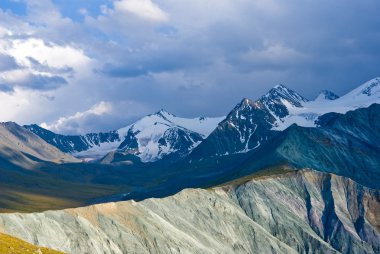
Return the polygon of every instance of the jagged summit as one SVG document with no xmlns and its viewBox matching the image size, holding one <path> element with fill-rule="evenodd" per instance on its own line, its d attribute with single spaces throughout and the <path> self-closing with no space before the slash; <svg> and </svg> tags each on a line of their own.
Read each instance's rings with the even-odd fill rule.
<svg viewBox="0 0 380 254">
<path fill-rule="evenodd" d="M 237 104 L 235 108 L 235 110 L 239 108 L 243 108 L 247 106 L 251 106 L 254 102 L 250 99 L 248 98 L 244 98 L 240 101 L 241 102 Z"/>
<path fill-rule="evenodd" d="M 281 84 L 279 84 L 269 90 L 269 92 L 263 96 L 262 96 L 260 100 L 266 104 L 280 103 L 282 104 L 289 103 L 294 106 L 299 107 L 301 107 L 303 103 L 307 102 L 308 100 L 293 90 Z"/>
<path fill-rule="evenodd" d="M 165 117 L 167 116 L 171 116 L 176 117 L 175 115 L 171 113 L 164 109 L 160 109 L 160 110 L 153 114 L 151 115 L 157 115 Z"/>
<path fill-rule="evenodd" d="M 322 90 L 316 98 L 315 101 L 330 100 L 334 100 L 339 98 L 339 96 L 332 92 L 328 90 Z"/>
</svg>

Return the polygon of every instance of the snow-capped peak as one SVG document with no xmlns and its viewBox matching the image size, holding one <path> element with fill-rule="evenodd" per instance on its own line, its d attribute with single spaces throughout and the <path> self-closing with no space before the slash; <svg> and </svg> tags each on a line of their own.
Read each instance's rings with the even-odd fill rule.
<svg viewBox="0 0 380 254">
<path fill-rule="evenodd" d="M 205 138 L 211 133 L 225 117 L 213 118 L 200 117 L 191 119 L 178 117 L 164 110 L 161 110 L 156 113 L 146 116 L 129 126 L 118 130 L 119 136 L 125 138 L 118 148 L 118 151 L 132 153 L 138 156 L 144 162 L 151 162 L 160 159 L 164 156 L 175 153 L 184 154 L 188 153 L 193 149 Z"/>
<path fill-rule="evenodd" d="M 265 101 L 271 100 L 272 102 L 273 100 L 278 102 L 281 101 L 285 101 L 296 107 L 301 107 L 303 103 L 308 101 L 308 100 L 294 91 L 281 84 L 277 85 L 273 88 L 266 94 L 261 98 Z"/>
<path fill-rule="evenodd" d="M 332 92 L 328 90 L 322 90 L 319 94 L 315 100 L 316 101 L 333 100 L 338 99 L 339 97 L 339 96 Z"/>
<path fill-rule="evenodd" d="M 153 115 L 158 115 L 166 118 L 167 116 L 171 116 L 175 117 L 176 116 L 170 113 L 164 109 L 162 109 L 160 110 Z"/>
<path fill-rule="evenodd" d="M 283 130 L 295 123 L 298 125 L 308 127 L 314 127 L 316 126 L 315 122 L 319 116 L 331 112 L 342 113 L 359 108 L 367 107 L 375 103 L 380 103 L 380 78 L 374 78 L 341 97 L 333 100 L 316 100 L 307 102 L 303 104 L 303 107 L 295 108 L 297 107 L 288 107 L 289 113 L 287 116 L 277 123 L 273 129 L 278 130 Z"/>
</svg>

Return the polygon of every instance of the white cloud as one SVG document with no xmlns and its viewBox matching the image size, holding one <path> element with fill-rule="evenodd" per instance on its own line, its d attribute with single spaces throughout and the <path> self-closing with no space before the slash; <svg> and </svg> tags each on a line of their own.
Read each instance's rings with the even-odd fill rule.
<svg viewBox="0 0 380 254">
<path fill-rule="evenodd" d="M 117 11 L 131 13 L 140 17 L 148 20 L 160 22 L 161 21 L 167 21 L 169 16 L 166 12 L 161 9 L 158 5 L 154 3 L 150 0 L 121 0 L 114 3 L 115 9 Z"/>
<path fill-rule="evenodd" d="M 14 62 L 13 66 L 0 73 L 0 83 L 4 85 L 15 87 L 21 87 L 29 89 L 41 90 L 58 89 L 62 84 L 67 84 L 67 80 L 74 80 L 81 77 L 93 75 L 92 69 L 95 63 L 92 59 L 85 55 L 84 51 L 69 45 L 58 45 L 54 43 L 49 43 L 41 39 L 32 38 L 20 39 L 7 38 L 0 40 L 0 54 L 7 57 L 8 60 Z"/>
<path fill-rule="evenodd" d="M 78 112 L 73 115 L 65 117 L 61 117 L 56 121 L 50 124 L 44 123 L 41 124 L 42 127 L 55 132 L 62 133 L 80 133 L 85 131 L 80 128 L 80 124 L 85 122 L 91 119 L 112 113 L 113 107 L 111 103 L 102 101 L 92 106 L 89 110 L 87 110 L 82 112 Z"/>
<path fill-rule="evenodd" d="M 53 43 L 47 43 L 41 39 L 31 38 L 27 38 L 29 39 L 23 40 L 16 39 L 10 42 L 6 48 L 0 49 L 2 51 L 9 54 L 15 58 L 19 64 L 30 67 L 30 57 L 34 59 L 43 64 L 56 68 L 71 67 L 82 70 L 84 66 L 86 66 L 90 63 L 91 59 L 85 55 L 83 51 L 80 49 L 75 48 L 68 45 L 61 46 Z"/>
<path fill-rule="evenodd" d="M 19 120 L 18 117 L 24 114 L 31 106 L 34 103 L 33 98 L 34 94 L 29 91 L 19 90 L 21 89 L 16 89 L 12 94 L 0 92 L 0 100 L 1 104 L 0 111 L 0 121 L 9 121 L 10 119 L 15 120 Z"/>
</svg>

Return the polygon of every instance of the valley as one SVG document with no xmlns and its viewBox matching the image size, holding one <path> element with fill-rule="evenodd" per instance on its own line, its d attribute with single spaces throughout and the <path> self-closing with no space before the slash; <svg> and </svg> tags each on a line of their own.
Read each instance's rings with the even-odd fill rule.
<svg viewBox="0 0 380 254">
<path fill-rule="evenodd" d="M 257 101 L 244 99 L 224 118 L 180 118 L 162 110 L 116 131 L 69 136 L 54 133 L 36 125 L 20 126 L 15 123 L 3 123 L 0 127 L 0 232 L 38 246 L 42 246 L 68 253 L 250 253 L 259 248 L 265 253 L 308 253 L 317 249 L 324 253 L 380 253 L 380 175 L 380 83 L 378 78 L 362 85 L 341 100 L 330 92 L 323 92 L 313 103 L 284 86 L 276 86 Z M 329 105 L 345 105 L 329 112 L 319 111 L 308 107 L 322 102 Z M 291 124 L 283 130 L 279 127 L 302 117 L 301 121 Z M 295 114 L 295 110 L 312 112 L 313 118 L 308 114 Z M 352 106 L 347 98 L 361 98 L 360 100 L 352 99 Z"/>
</svg>

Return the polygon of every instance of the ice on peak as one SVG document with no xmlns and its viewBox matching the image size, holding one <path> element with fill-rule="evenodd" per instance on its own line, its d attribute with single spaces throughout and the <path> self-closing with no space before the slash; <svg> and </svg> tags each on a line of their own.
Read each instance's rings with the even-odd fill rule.
<svg viewBox="0 0 380 254">
<path fill-rule="evenodd" d="M 268 93 L 261 97 L 260 101 L 267 105 L 272 104 L 276 102 L 280 102 L 283 104 L 287 104 L 289 103 L 294 106 L 298 107 L 302 107 L 302 104 L 308 101 L 308 100 L 294 91 L 281 84 L 280 84 L 271 89 Z"/>
<path fill-rule="evenodd" d="M 372 99 L 376 100 L 380 98 L 380 78 L 378 77 L 377 77 L 366 82 L 360 86 L 343 96 L 340 98 L 344 98 L 346 100 L 355 100 L 360 101 L 364 100 L 365 101 L 372 100 Z"/>
<path fill-rule="evenodd" d="M 288 107 L 289 115 L 281 121 L 278 121 L 273 129 L 278 130 L 284 130 L 292 124 L 295 123 L 300 126 L 309 127 L 315 127 L 315 120 L 321 115 L 332 112 L 340 113 L 344 114 L 348 111 L 369 106 L 375 103 L 380 103 L 380 78 L 375 78 L 358 87 L 345 95 L 333 100 L 316 100 L 307 102 L 303 104 L 303 107 L 299 108 Z"/>
<path fill-rule="evenodd" d="M 361 89 L 360 93 L 363 94 L 368 95 L 366 96 L 371 96 L 375 94 L 380 93 L 380 78 L 378 77 L 375 78 L 365 83 L 361 86 L 359 88 Z"/>
<path fill-rule="evenodd" d="M 160 115 L 165 117 L 168 116 L 174 116 L 174 117 L 176 116 L 170 113 L 164 109 L 161 109 L 154 114 L 155 115 Z"/>
<path fill-rule="evenodd" d="M 122 133 L 124 137 L 130 132 L 136 140 L 138 148 L 138 155 L 143 162 L 155 161 L 163 156 L 177 151 L 171 144 L 162 145 L 159 140 L 165 137 L 165 135 L 174 135 L 178 129 L 184 131 L 190 135 L 196 133 L 205 138 L 213 131 L 224 118 L 225 117 L 215 118 L 198 117 L 196 118 L 181 118 L 169 113 L 164 110 L 160 110 L 160 111 L 142 118 L 133 124 L 118 131 L 119 135 Z M 194 141 L 195 142 L 189 150 L 193 149 L 199 143 Z M 191 136 L 188 138 L 192 140 Z"/>
</svg>

